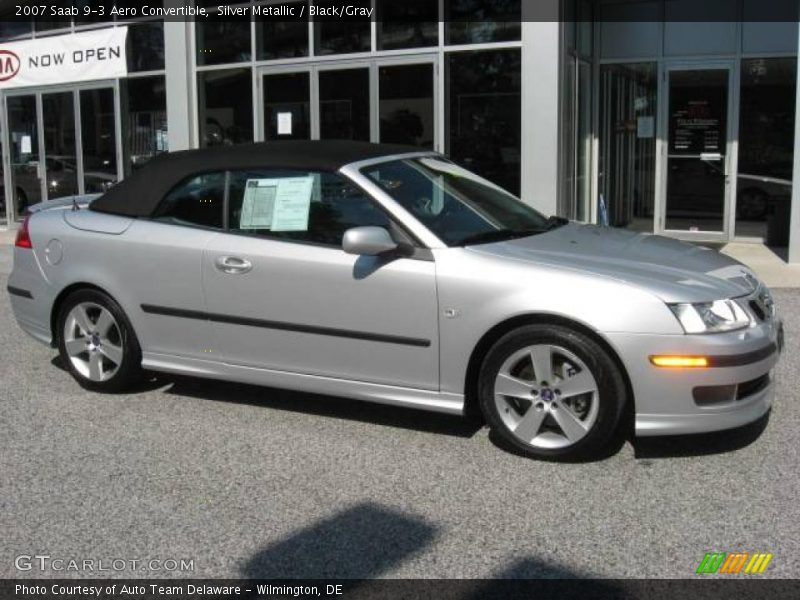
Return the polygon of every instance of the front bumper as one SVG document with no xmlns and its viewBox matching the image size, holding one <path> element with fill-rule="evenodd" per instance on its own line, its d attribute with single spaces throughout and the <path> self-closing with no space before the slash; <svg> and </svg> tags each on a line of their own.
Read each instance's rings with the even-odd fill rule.
<svg viewBox="0 0 800 600">
<path fill-rule="evenodd" d="M 711 432 L 739 427 L 757 420 L 770 410 L 774 397 L 775 381 L 773 370 L 779 359 L 783 344 L 783 327 L 780 319 L 770 319 L 746 330 L 722 334 L 664 336 L 631 334 L 608 334 L 608 338 L 618 352 L 628 371 L 635 399 L 635 433 L 639 436 L 673 435 Z M 716 357 L 713 367 L 679 369 L 655 367 L 648 359 L 653 355 L 683 355 Z M 712 402 L 702 395 L 704 390 L 712 390 Z"/>
</svg>

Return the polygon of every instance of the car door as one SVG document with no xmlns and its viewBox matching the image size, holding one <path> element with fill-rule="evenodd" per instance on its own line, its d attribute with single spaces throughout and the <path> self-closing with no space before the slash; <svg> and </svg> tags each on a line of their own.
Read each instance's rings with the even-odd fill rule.
<svg viewBox="0 0 800 600">
<path fill-rule="evenodd" d="M 341 246 L 344 232 L 351 227 L 373 225 L 395 228 L 386 213 L 364 192 L 340 174 L 262 170 L 230 172 L 227 231 L 214 236 L 203 255 L 203 280 L 206 302 L 217 340 L 227 362 L 251 367 L 430 390 L 438 389 L 438 311 L 434 263 L 431 258 L 390 258 L 346 255 Z"/>
<path fill-rule="evenodd" d="M 137 332 L 145 352 L 155 355 L 178 356 L 202 359 L 213 357 L 215 351 L 211 325 L 204 319 L 186 318 L 206 312 L 202 290 L 202 267 L 203 251 L 210 240 L 223 226 L 223 210 L 226 174 L 222 171 L 192 176 L 177 185 L 159 204 L 152 218 L 135 220 L 124 236 L 124 241 L 113 263 L 119 266 L 118 275 L 123 282 L 121 288 L 129 290 L 135 297 L 129 302 L 142 312 L 137 320 Z"/>
</svg>

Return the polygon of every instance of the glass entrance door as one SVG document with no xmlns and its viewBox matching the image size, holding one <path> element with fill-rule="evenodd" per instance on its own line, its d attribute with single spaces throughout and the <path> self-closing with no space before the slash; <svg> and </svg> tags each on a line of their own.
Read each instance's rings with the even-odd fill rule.
<svg viewBox="0 0 800 600">
<path fill-rule="evenodd" d="M 6 99 L 8 126 L 6 142 L 9 151 L 10 163 L 9 173 L 10 185 L 5 181 L 5 202 L 9 221 L 24 213 L 28 206 L 39 202 L 42 198 L 42 185 L 43 171 L 40 161 L 38 107 L 36 94 L 11 96 Z"/>
<path fill-rule="evenodd" d="M 261 119 L 259 140 L 298 139 L 337 139 L 418 145 L 421 149 L 438 149 L 435 57 L 416 56 L 342 62 L 328 62 L 296 67 L 263 67 L 258 75 Z"/>
<path fill-rule="evenodd" d="M 433 62 L 421 62 L 416 64 L 402 64 L 382 63 L 379 67 L 379 140 L 384 143 L 393 143 L 418 146 L 422 149 L 431 150 L 435 149 L 436 130 L 435 107 L 435 71 Z"/>
<path fill-rule="evenodd" d="M 671 67 L 667 69 L 667 127 L 663 214 L 663 230 L 691 238 L 726 239 L 730 196 L 730 161 L 731 119 L 730 84 L 732 69 L 726 65 L 695 68 Z"/>
<path fill-rule="evenodd" d="M 312 128 L 311 121 L 311 70 L 296 71 L 268 72 L 261 76 L 263 139 L 267 140 L 288 139 L 311 139 Z"/>
<path fill-rule="evenodd" d="M 103 193 L 120 178 L 120 124 L 116 89 L 113 85 L 48 89 L 21 94 L 8 95 L 4 98 L 9 123 L 2 142 L 8 147 L 8 179 L 4 181 L 5 201 L 12 199 L 7 211 L 10 220 L 21 220 L 29 206 L 42 201 L 79 194 Z"/>
<path fill-rule="evenodd" d="M 79 194 L 78 162 L 74 92 L 65 91 L 52 93 L 42 94 L 42 113 L 46 170 L 46 192 L 50 198 Z"/>
<path fill-rule="evenodd" d="M 345 68 L 327 68 L 318 70 L 319 109 L 319 120 L 320 126 L 319 139 L 329 139 L 367 141 L 372 140 L 371 121 L 370 69 L 368 64 L 361 66 L 349 66 Z"/>
</svg>

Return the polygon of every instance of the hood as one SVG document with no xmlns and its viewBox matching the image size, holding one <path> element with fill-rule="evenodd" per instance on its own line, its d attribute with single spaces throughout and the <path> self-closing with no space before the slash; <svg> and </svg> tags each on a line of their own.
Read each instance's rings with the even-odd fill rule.
<svg viewBox="0 0 800 600">
<path fill-rule="evenodd" d="M 624 282 L 650 291 L 666 302 L 702 302 L 748 295 L 756 289 L 758 281 L 752 271 L 737 261 L 715 250 L 660 236 L 631 232 L 626 230 L 571 223 L 552 231 L 525 238 L 498 243 L 470 246 L 468 250 L 501 258 L 587 273 Z"/>
</svg>

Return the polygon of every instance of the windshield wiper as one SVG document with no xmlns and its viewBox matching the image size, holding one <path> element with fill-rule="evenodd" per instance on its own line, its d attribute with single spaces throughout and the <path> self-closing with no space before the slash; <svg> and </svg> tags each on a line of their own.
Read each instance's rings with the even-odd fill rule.
<svg viewBox="0 0 800 600">
<path fill-rule="evenodd" d="M 519 230 L 503 229 L 499 229 L 472 235 L 462 239 L 455 245 L 460 246 L 501 241 L 511 239 L 529 236 L 545 232 L 547 230 L 539 229 Z"/>
</svg>

